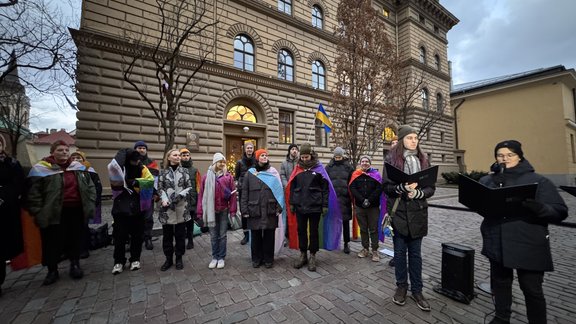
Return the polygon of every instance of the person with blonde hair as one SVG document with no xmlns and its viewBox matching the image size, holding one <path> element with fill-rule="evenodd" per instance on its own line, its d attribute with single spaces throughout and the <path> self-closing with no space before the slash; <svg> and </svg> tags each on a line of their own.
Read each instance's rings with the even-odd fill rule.
<svg viewBox="0 0 576 324">
<path fill-rule="evenodd" d="M 166 155 L 166 166 L 160 173 L 158 184 L 158 193 L 160 197 L 161 205 L 158 219 L 162 225 L 163 237 L 162 246 L 166 259 L 160 270 L 165 271 L 173 265 L 173 256 L 176 255 L 175 266 L 177 270 L 183 269 L 183 262 L 182 257 L 185 253 L 186 222 L 191 218 L 189 210 L 189 195 L 192 188 L 192 183 L 191 178 L 187 170 L 180 165 L 181 159 L 179 149 L 170 149 Z"/>
<path fill-rule="evenodd" d="M 209 265 L 210 270 L 216 268 L 221 269 L 225 267 L 226 247 L 227 243 L 228 215 L 236 215 L 237 209 L 237 204 L 236 191 L 233 177 L 227 172 L 226 165 L 226 159 L 222 153 L 215 153 L 213 157 L 213 161 L 206 174 L 203 176 L 198 197 L 197 212 L 197 217 L 202 219 L 205 225 L 209 227 L 210 237 L 211 235 L 212 259 Z"/>
</svg>

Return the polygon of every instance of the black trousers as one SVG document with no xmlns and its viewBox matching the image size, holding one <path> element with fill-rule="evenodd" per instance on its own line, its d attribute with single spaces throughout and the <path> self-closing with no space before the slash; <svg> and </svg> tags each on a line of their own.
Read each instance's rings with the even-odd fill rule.
<svg viewBox="0 0 576 324">
<path fill-rule="evenodd" d="M 143 237 L 144 241 L 152 238 L 152 233 L 154 222 L 153 216 L 154 214 L 154 209 L 153 207 L 143 212 L 144 218 Z M 152 206 L 154 206 L 154 202 L 152 202 Z"/>
<path fill-rule="evenodd" d="M 162 244 L 164 255 L 168 258 L 172 258 L 174 254 L 178 257 L 181 257 L 185 252 L 186 225 L 186 223 L 182 222 L 184 223 L 162 225 L 163 233 L 163 237 Z"/>
<path fill-rule="evenodd" d="M 186 239 L 190 240 L 189 241 L 193 240 L 194 233 L 193 235 L 194 229 L 194 221 L 196 217 L 196 213 L 191 211 L 191 213 L 190 211 L 191 218 L 189 221 L 185 222 L 185 233 Z"/>
<path fill-rule="evenodd" d="M 260 229 L 258 230 L 251 230 L 251 242 L 252 262 L 257 263 L 273 263 L 274 258 L 275 236 L 275 229 Z"/>
<path fill-rule="evenodd" d="M 524 295 L 525 299 L 528 320 L 530 324 L 536 324 L 547 323 L 546 308 L 546 303 L 542 288 L 544 272 L 540 271 L 531 271 L 516 269 L 517 274 L 520 287 Z M 500 319 L 509 321 L 511 314 L 512 297 L 513 269 L 509 268 L 505 268 L 502 264 L 491 261 L 490 265 L 491 275 L 491 288 L 494 300 L 496 312 L 496 316 Z"/>
<path fill-rule="evenodd" d="M 351 238 L 350 223 L 350 221 L 343 220 L 343 237 L 344 243 L 349 243 Z"/>
<path fill-rule="evenodd" d="M 60 224 L 51 225 L 41 230 L 43 265 L 47 266 L 50 271 L 57 270 L 59 260 L 62 254 L 66 254 L 71 261 L 75 261 L 79 260 L 81 246 L 85 223 L 84 219 L 82 205 L 75 207 L 63 207 L 61 214 Z"/>
<path fill-rule="evenodd" d="M 142 250 L 144 223 L 145 219 L 143 214 L 139 214 L 135 215 L 119 215 L 113 216 L 114 220 L 113 230 L 114 248 L 114 264 L 125 264 L 126 260 L 125 253 L 125 245 L 129 237 L 130 239 L 130 257 L 129 262 L 140 261 L 140 258 Z"/>
<path fill-rule="evenodd" d="M 299 248 L 301 252 L 305 252 L 309 249 L 311 253 L 316 253 L 319 249 L 319 225 L 321 214 L 319 213 L 314 213 L 310 214 L 297 214 L 297 224 L 298 232 Z M 310 242 L 308 242 L 308 228 L 309 230 Z"/>
</svg>

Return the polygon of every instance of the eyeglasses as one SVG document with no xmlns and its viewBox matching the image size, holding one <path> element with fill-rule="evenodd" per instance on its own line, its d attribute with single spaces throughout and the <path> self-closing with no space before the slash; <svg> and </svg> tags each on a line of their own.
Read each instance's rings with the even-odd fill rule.
<svg viewBox="0 0 576 324">
<path fill-rule="evenodd" d="M 505 154 L 497 154 L 496 157 L 502 159 L 506 157 L 508 158 L 512 158 L 518 155 L 519 154 L 513 153 L 509 153 Z"/>
</svg>

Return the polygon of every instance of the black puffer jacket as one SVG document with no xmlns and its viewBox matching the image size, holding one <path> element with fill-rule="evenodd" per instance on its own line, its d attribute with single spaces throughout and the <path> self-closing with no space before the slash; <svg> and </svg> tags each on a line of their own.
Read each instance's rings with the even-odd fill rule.
<svg viewBox="0 0 576 324">
<path fill-rule="evenodd" d="M 328 181 L 320 174 L 309 169 L 306 169 L 292 179 L 290 190 L 290 205 L 294 206 L 296 214 L 307 214 L 322 213 L 322 209 L 328 207 L 329 191 Z"/>
<path fill-rule="evenodd" d="M 382 191 L 382 185 L 376 180 L 368 175 L 363 173 L 354 180 L 350 185 L 350 191 L 354 198 L 354 202 L 357 207 L 364 208 L 362 205 L 365 199 L 369 199 L 370 204 L 368 208 L 379 207 L 380 203 L 380 198 Z"/>
<path fill-rule="evenodd" d="M 549 241 L 548 223 L 559 223 L 567 217 L 567 207 L 554 184 L 546 178 L 534 172 L 533 168 L 527 160 L 523 160 L 515 167 L 506 169 L 502 174 L 488 175 L 480 179 L 480 183 L 493 188 L 500 187 L 501 182 L 504 186 L 510 186 L 534 183 L 538 183 L 538 188 L 535 200 L 543 204 L 542 210 L 537 214 L 527 209 L 525 215 L 518 217 L 508 217 L 504 214 L 499 217 L 485 218 L 481 226 L 481 231 L 483 239 L 483 246 L 482 253 L 493 261 L 501 263 L 504 267 L 535 271 L 553 271 L 553 266 Z"/>
<path fill-rule="evenodd" d="M 281 213 L 282 209 L 275 198 L 271 189 L 261 180 L 255 175 L 248 171 L 243 178 L 243 187 L 244 191 L 240 203 L 241 210 L 243 214 L 243 217 L 248 216 L 247 221 L 247 226 L 249 230 L 268 229 L 274 229 L 278 227 L 278 214 Z M 267 166 L 266 170 L 272 167 Z"/>
<path fill-rule="evenodd" d="M 351 200 L 348 189 L 348 185 L 354 169 L 349 163 L 347 159 L 336 161 L 333 158 L 326 167 L 326 171 L 330 178 L 337 196 L 338 201 L 342 216 L 343 221 L 348 221 L 352 219 L 351 208 Z"/>
</svg>

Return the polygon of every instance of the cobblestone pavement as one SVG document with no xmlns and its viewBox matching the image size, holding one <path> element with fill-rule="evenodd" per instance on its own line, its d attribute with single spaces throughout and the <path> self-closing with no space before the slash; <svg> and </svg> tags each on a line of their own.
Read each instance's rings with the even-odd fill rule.
<svg viewBox="0 0 576 324">
<path fill-rule="evenodd" d="M 476 284 L 489 281 L 488 262 L 480 253 L 481 241 L 479 230 L 481 218 L 472 212 L 430 207 L 429 234 L 423 242 L 423 266 L 424 293 L 431 303 L 432 312 L 421 312 L 410 298 L 404 307 L 396 306 L 390 299 L 395 289 L 394 269 L 388 266 L 389 257 L 383 256 L 379 263 L 357 258 L 355 254 L 361 249 L 359 242 L 352 242 L 352 252 L 349 256 L 339 251 L 319 251 L 317 272 L 293 269 L 291 265 L 297 258 L 297 251 L 285 249 L 277 259 L 272 269 L 252 269 L 248 246 L 240 246 L 241 231 L 228 232 L 228 252 L 225 269 L 207 269 L 210 258 L 210 241 L 207 233 L 195 238 L 195 248 L 187 251 L 184 257 L 184 270 L 170 269 L 164 273 L 158 269 L 165 259 L 158 240 L 153 251 L 143 250 L 141 270 L 112 276 L 112 246 L 92 252 L 89 258 L 81 261 L 86 276 L 77 282 L 67 276 L 68 261 L 60 264 L 61 280 L 48 287 L 40 286 L 47 271 L 39 266 L 23 271 L 9 272 L 0 299 L 0 323 L 293 323 L 325 322 L 330 323 L 482 323 L 490 321 L 493 308 L 490 296 L 476 288 L 477 297 L 468 305 L 456 302 L 431 290 L 441 282 L 441 243 L 454 242 L 475 249 L 474 277 Z M 546 274 L 544 286 L 548 307 L 549 323 L 574 323 L 576 280 L 576 238 L 574 228 L 550 226 L 551 241 L 556 271 Z M 515 282 L 512 323 L 526 323 L 524 297 Z M 449 206 L 458 206 L 456 189 L 439 188 L 433 203 Z M 576 207 L 576 199 L 564 194 L 573 214 Z M 382 247 L 392 249 L 389 240 Z M 573 222 L 576 217 L 572 216 L 568 220 Z"/>
</svg>

